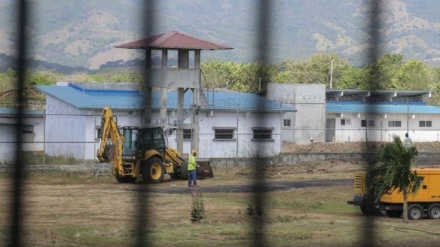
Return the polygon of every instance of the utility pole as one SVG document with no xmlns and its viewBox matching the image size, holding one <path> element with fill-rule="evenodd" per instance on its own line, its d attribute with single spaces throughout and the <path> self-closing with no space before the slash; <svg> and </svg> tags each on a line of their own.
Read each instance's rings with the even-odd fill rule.
<svg viewBox="0 0 440 247">
<path fill-rule="evenodd" d="M 330 73 L 330 87 L 328 88 L 332 89 L 333 85 L 333 79 L 332 81 L 333 77 L 332 79 L 333 75 L 333 64 L 334 60 L 331 60 Z"/>
<path fill-rule="evenodd" d="M 406 99 L 407 103 L 407 132 L 405 133 L 409 133 L 409 122 L 410 118 L 409 113 L 409 105 L 408 98 Z"/>
</svg>

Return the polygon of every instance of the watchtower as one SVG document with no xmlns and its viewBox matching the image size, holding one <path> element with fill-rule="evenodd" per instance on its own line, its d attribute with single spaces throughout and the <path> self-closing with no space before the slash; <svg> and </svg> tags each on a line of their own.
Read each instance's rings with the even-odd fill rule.
<svg viewBox="0 0 440 247">
<path fill-rule="evenodd" d="M 146 74 L 145 107 L 142 122 L 146 124 L 151 124 L 152 108 L 152 96 L 153 88 L 160 88 L 161 92 L 160 109 L 160 124 L 168 125 L 167 106 L 167 95 L 169 89 L 177 89 L 178 97 L 177 122 L 173 124 L 177 126 L 177 150 L 183 150 L 183 129 L 191 129 L 194 136 L 199 137 L 199 122 L 198 115 L 193 113 L 198 111 L 204 98 L 201 83 L 201 50 L 223 50 L 232 49 L 232 47 L 217 44 L 187 35 L 173 30 L 172 32 L 161 34 L 144 39 L 131 42 L 115 46 L 116 48 L 133 49 L 143 49 L 147 52 L 145 58 Z M 192 90 L 193 97 L 190 112 L 184 112 L 184 93 L 188 90 Z M 173 67 L 168 67 L 168 60 L 169 50 L 177 50 L 177 68 Z M 161 51 L 161 66 L 158 68 L 153 68 L 153 50 Z M 199 138 L 192 138 L 191 149 L 199 149 Z M 192 120 L 190 124 L 183 123 L 188 116 L 192 116 Z M 194 53 L 193 65 L 190 64 L 190 52 Z"/>
</svg>

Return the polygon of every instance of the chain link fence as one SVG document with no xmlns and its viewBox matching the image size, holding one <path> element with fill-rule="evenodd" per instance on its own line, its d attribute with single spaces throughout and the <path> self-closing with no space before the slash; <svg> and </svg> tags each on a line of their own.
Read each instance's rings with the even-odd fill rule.
<svg viewBox="0 0 440 247">
<path fill-rule="evenodd" d="M 29 144 L 23 136 L 27 134 L 26 124 L 25 108 L 23 104 L 17 104 L 16 109 L 18 114 L 17 122 L 11 132 L 16 139 L 2 143 L 13 147 L 11 151 L 13 155 L 14 168 L 12 172 L 11 197 L 8 207 L 11 216 L 7 231 L 8 239 L 6 245 L 11 246 L 24 246 L 23 237 L 23 230 L 29 222 L 26 221 L 26 214 L 24 186 L 26 182 L 25 170 L 28 164 L 22 154 Z M 32 9 L 30 5 L 31 1 L 19 0 L 15 11 L 17 15 L 16 25 L 14 29 L 16 33 L 16 47 L 17 61 L 15 65 L 17 69 L 17 102 L 26 102 L 23 92 L 26 72 L 29 67 L 26 58 L 32 53 L 28 41 L 36 38 L 26 29 L 31 23 Z M 255 43 L 248 45 L 254 47 L 255 52 L 255 60 L 261 63 L 269 63 L 269 48 L 272 41 L 271 30 L 274 25 L 273 21 L 276 14 L 272 12 L 274 1 L 266 0 L 259 0 L 253 6 L 257 14 L 255 22 L 256 37 L 254 37 Z M 154 227 L 154 218 L 150 218 L 152 203 L 149 199 L 150 195 L 140 187 L 135 191 L 129 192 L 135 194 L 137 206 L 133 216 L 135 224 L 133 228 L 137 230 L 132 233 L 135 240 L 134 246 L 153 246 L 154 239 L 148 237 Z M 383 38 L 380 32 L 382 23 L 380 22 L 381 18 L 376 18 L 375 14 L 381 13 L 382 0 L 373 0 L 366 2 L 371 17 L 365 25 L 364 33 L 368 34 L 371 47 L 367 55 L 369 61 L 376 61 L 381 53 L 379 43 Z M 249 214 L 259 215 L 269 199 L 266 193 L 267 189 L 264 176 L 255 171 L 255 182 L 250 189 L 250 199 Z M 267 235 L 267 223 L 264 217 L 252 217 L 248 227 L 251 241 L 247 245 L 252 246 L 271 246 L 272 239 Z M 360 219 L 362 226 L 351 232 L 346 232 L 342 234 L 359 234 L 358 246 L 375 246 L 378 242 L 378 233 L 375 226 L 374 218 L 366 217 Z M 140 20 L 144 25 L 138 33 L 145 38 L 153 35 L 157 21 L 156 1 L 144 1 L 144 7 L 139 9 L 146 19 Z M 91 145 L 86 149 L 96 150 L 97 140 L 83 141 L 76 143 L 75 138 L 49 143 L 43 139 L 36 141 L 44 146 L 43 151 L 48 144 L 58 145 L 68 143 L 72 149 L 75 145 L 86 146 Z M 389 133 L 376 129 L 354 128 L 350 129 L 334 128 L 334 131 L 339 131 L 345 136 L 352 136 L 348 133 L 357 132 L 361 135 L 370 131 L 374 131 L 384 140 L 389 140 Z M 376 82 L 371 81 L 364 88 L 371 89 L 376 88 Z M 237 142 L 242 138 L 249 138 L 249 134 L 242 134 L 237 132 Z M 264 153 L 263 147 L 255 145 L 256 153 Z M 260 168 L 258 162 L 251 168 L 256 171 Z M 290 242 L 284 245 L 295 246 L 295 239 Z M 64 112 L 64 114 L 77 114 L 74 112 Z M 272 133 L 279 138 L 281 133 Z M 203 135 L 213 135 L 206 133 L 199 133 Z M 237 104 L 231 101 L 230 105 Z M 262 123 L 267 120 L 261 119 Z M 56 111 L 63 111 L 61 108 Z M 299 229 L 290 229 L 294 231 Z"/>
</svg>

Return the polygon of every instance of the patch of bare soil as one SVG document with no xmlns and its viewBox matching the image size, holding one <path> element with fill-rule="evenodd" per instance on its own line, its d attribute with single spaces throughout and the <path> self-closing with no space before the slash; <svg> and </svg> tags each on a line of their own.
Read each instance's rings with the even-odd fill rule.
<svg viewBox="0 0 440 247">
<path fill-rule="evenodd" d="M 311 144 L 300 145 L 288 143 L 283 144 L 282 152 L 287 153 L 293 153 L 291 152 L 300 153 L 353 153 L 376 152 L 378 147 L 387 143 L 383 142 L 371 142 L 367 143 L 363 142 L 357 142 L 335 143 L 320 143 L 316 142 Z M 414 143 L 420 153 L 436 153 L 440 152 L 440 142 L 428 142 L 424 143 Z"/>
<path fill-rule="evenodd" d="M 304 162 L 299 162 L 294 165 L 277 164 L 269 166 L 265 170 L 266 174 L 290 174 L 313 173 L 347 173 L 361 169 L 363 169 L 367 163 L 358 161 L 337 161 L 332 160 L 328 161 Z"/>
</svg>

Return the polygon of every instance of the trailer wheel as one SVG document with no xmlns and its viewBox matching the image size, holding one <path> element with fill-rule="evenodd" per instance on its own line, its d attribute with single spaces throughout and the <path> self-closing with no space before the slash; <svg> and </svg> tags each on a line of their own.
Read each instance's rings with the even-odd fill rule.
<svg viewBox="0 0 440 247">
<path fill-rule="evenodd" d="M 414 220 L 418 220 L 422 218 L 424 212 L 422 206 L 421 206 L 418 204 L 410 204 L 408 208 L 408 218 Z"/>
<path fill-rule="evenodd" d="M 152 183 L 159 183 L 163 181 L 164 176 L 165 172 L 165 168 L 163 163 L 161 159 L 154 157 L 142 164 L 142 177 L 145 182 Z"/>
<path fill-rule="evenodd" d="M 440 217 L 440 204 L 432 204 L 428 207 L 427 211 L 428 217 L 431 219 L 439 219 Z"/>
<path fill-rule="evenodd" d="M 387 211 L 382 209 L 377 209 L 377 214 L 380 216 L 388 216 Z"/>
<path fill-rule="evenodd" d="M 364 203 L 363 202 L 360 206 L 361 212 L 366 216 L 370 216 L 375 215 L 376 212 L 372 204 Z"/>
</svg>

